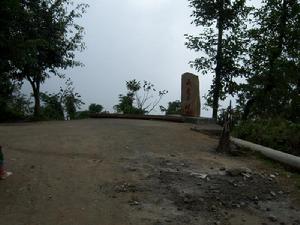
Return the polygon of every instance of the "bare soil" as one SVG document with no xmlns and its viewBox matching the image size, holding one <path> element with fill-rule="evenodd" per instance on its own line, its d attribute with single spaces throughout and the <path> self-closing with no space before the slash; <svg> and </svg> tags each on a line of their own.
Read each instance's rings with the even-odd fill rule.
<svg viewBox="0 0 300 225">
<path fill-rule="evenodd" d="M 248 155 L 236 157 L 215 154 L 218 139 L 203 134 L 191 131 L 191 125 L 166 122 L 112 119 L 91 119 L 87 120 L 60 122 L 49 122 L 0 125 L 0 142 L 4 149 L 7 168 L 15 174 L 8 179 L 0 182 L 0 225 L 175 225 L 213 225 L 217 224 L 246 225 L 275 224 L 300 225 L 300 198 L 299 175 L 284 170 L 279 166 Z"/>
</svg>

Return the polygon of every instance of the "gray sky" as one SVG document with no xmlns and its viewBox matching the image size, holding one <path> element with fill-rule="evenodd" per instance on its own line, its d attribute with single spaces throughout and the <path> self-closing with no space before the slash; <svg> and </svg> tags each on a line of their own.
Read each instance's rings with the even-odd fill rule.
<svg viewBox="0 0 300 225">
<path fill-rule="evenodd" d="M 180 100 L 181 74 L 188 71 L 197 74 L 187 63 L 198 55 L 186 48 L 184 34 L 190 34 L 197 33 L 197 28 L 190 24 L 191 20 L 190 16 L 191 11 L 186 0 L 89 0 L 87 2 L 90 6 L 79 22 L 85 29 L 86 34 L 84 38 L 87 48 L 84 52 L 77 54 L 77 59 L 84 63 L 86 67 L 69 69 L 64 73 L 73 80 L 76 91 L 80 93 L 85 104 L 84 109 L 91 103 L 102 104 L 106 110 L 113 111 L 112 107 L 118 103 L 118 95 L 126 92 L 125 81 L 133 79 L 150 81 L 155 84 L 157 89 L 165 89 L 170 92 L 164 98 L 160 105 L 167 105 L 168 101 Z M 60 86 L 63 82 L 54 78 L 46 81 L 42 88 L 43 91 L 58 92 Z M 210 87 L 212 76 L 200 76 L 200 89 L 202 97 Z M 202 116 L 211 117 L 211 111 L 202 111 Z M 160 113 L 159 109 L 154 113 Z"/>
</svg>

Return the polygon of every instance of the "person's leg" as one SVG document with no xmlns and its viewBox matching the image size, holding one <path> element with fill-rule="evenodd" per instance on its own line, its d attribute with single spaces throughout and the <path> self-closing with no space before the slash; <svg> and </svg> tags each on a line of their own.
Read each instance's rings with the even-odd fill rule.
<svg viewBox="0 0 300 225">
<path fill-rule="evenodd" d="M 0 161 L 0 179 L 4 177 L 5 176 L 5 172 L 3 164 L 3 161 Z"/>
<path fill-rule="evenodd" d="M 0 175 L 0 180 L 3 180 L 7 178 L 13 174 L 12 172 L 9 172 L 4 169 L 3 167 L 4 166 L 0 167 L 0 172 L 1 170 Z"/>
<path fill-rule="evenodd" d="M 2 146 L 0 146 L 0 180 L 2 179 L 6 179 L 8 177 L 12 175 L 12 173 L 11 172 L 7 172 L 4 167 L 4 156 L 2 150 Z"/>
<path fill-rule="evenodd" d="M 2 151 L 2 147 L 0 144 L 0 179 L 1 179 L 5 176 L 4 163 L 4 156 Z"/>
</svg>

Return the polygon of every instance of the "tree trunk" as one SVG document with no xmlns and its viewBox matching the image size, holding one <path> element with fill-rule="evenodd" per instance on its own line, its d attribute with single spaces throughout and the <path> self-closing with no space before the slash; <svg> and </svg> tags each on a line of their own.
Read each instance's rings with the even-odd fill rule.
<svg viewBox="0 0 300 225">
<path fill-rule="evenodd" d="M 223 33 L 224 25 L 223 16 L 224 4 L 224 0 L 220 0 L 219 3 L 219 18 L 217 22 L 218 34 L 218 39 L 217 50 L 215 76 L 213 94 L 213 118 L 217 120 L 219 104 L 220 92 L 222 88 L 221 84 L 222 70 L 222 61 L 223 55 L 222 57 L 223 51 Z"/>
<path fill-rule="evenodd" d="M 291 120 L 296 123 L 300 123 L 300 79 L 298 79 L 297 83 L 297 87 L 295 93 L 295 94 L 291 102 L 291 106 L 292 110 L 291 115 Z"/>
<path fill-rule="evenodd" d="M 39 118 L 40 114 L 40 92 L 39 88 L 33 88 L 34 102 L 35 100 L 34 109 L 34 116 L 35 118 Z"/>
<path fill-rule="evenodd" d="M 230 104 L 225 114 L 225 118 L 224 122 L 223 129 L 219 142 L 219 144 L 217 148 L 217 152 L 224 153 L 230 153 L 234 152 L 232 150 L 230 138 L 230 134 L 232 125 L 232 105 L 230 100 Z"/>
<path fill-rule="evenodd" d="M 34 117 L 35 119 L 39 119 L 40 115 L 40 80 L 38 79 L 33 79 L 29 76 L 27 76 L 27 79 L 31 85 L 33 91 L 34 101 Z"/>
<path fill-rule="evenodd" d="M 230 125 L 228 119 L 227 117 L 224 123 L 223 130 L 220 138 L 218 147 L 217 148 L 217 152 L 223 153 L 227 153 L 231 152 L 230 132 Z"/>
</svg>

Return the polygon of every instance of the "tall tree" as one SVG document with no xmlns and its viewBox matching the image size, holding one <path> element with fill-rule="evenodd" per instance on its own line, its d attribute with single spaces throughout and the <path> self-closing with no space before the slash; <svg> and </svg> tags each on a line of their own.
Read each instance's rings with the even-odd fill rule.
<svg viewBox="0 0 300 225">
<path fill-rule="evenodd" d="M 25 98 L 20 92 L 21 84 L 12 80 L 12 73 L 17 70 L 16 65 L 19 58 L 22 54 L 22 49 L 20 46 L 21 41 L 19 35 L 19 23 L 22 18 L 22 11 L 18 0 L 2 0 L 0 10 L 0 79 L 0 121 L 9 120 L 19 119 L 23 119 L 28 112 L 28 102 Z"/>
<path fill-rule="evenodd" d="M 0 121 L 6 119 L 6 115 L 8 112 L 8 104 L 12 96 L 13 91 L 14 87 L 12 83 L 5 74 L 1 74 L 3 75 L 0 75 Z"/>
<path fill-rule="evenodd" d="M 0 58 L 0 76 L 5 76 L 9 79 L 8 73 L 12 70 L 17 58 L 15 57 L 20 54 L 20 52 L 17 52 L 18 48 L 19 36 L 18 30 L 19 22 L 21 18 L 20 16 L 21 12 L 19 2 L 18 0 L 2 0 L 0 10 L 0 53 L 1 51 Z"/>
<path fill-rule="evenodd" d="M 191 62 L 191 66 L 195 67 L 197 71 L 201 71 L 203 74 L 214 73 L 214 77 L 212 86 L 207 96 L 208 103 L 213 109 L 213 118 L 217 119 L 219 104 L 219 100 L 224 100 L 227 94 L 233 95 L 236 93 L 238 85 L 233 78 L 244 75 L 244 70 L 242 61 L 245 48 L 245 41 L 244 37 L 246 25 L 245 26 L 246 19 L 251 9 L 245 5 L 245 0 L 189 0 L 190 6 L 193 10 L 192 16 L 194 18 L 192 23 L 201 28 L 202 32 L 198 36 L 186 35 L 188 41 L 186 44 L 189 49 L 193 49 L 197 52 L 201 51 L 204 55 Z"/>
<path fill-rule="evenodd" d="M 8 111 L 8 103 L 11 99 L 14 89 L 14 85 L 11 79 L 10 73 L 13 69 L 13 65 L 16 63 L 16 58 L 14 54 L 17 50 L 17 42 L 18 38 L 17 31 L 17 27 L 19 19 L 19 7 L 18 0 L 2 0 L 0 10 L 0 53 L 1 51 L 0 58 L 0 118 L 4 119 Z"/>
<path fill-rule="evenodd" d="M 240 97 L 240 104 L 244 106 L 244 119 L 253 116 L 267 118 L 276 116 L 285 117 L 286 119 L 299 120 L 300 118 L 300 30 L 300 4 L 299 0 L 264 0 L 262 7 L 256 10 L 254 14 L 254 28 L 249 31 L 251 43 L 250 48 L 249 71 L 247 83 L 242 90 Z"/>
<path fill-rule="evenodd" d="M 48 78 L 52 75 L 62 77 L 63 75 L 59 73 L 59 69 L 81 65 L 80 63 L 74 60 L 75 56 L 74 52 L 77 50 L 84 50 L 84 45 L 82 41 L 83 28 L 75 23 L 75 19 L 81 16 L 87 6 L 86 4 L 79 4 L 74 9 L 70 9 L 72 2 L 71 0 L 26 0 L 20 2 L 22 10 L 22 20 L 19 27 L 18 34 L 21 40 L 21 44 L 24 54 L 20 54 L 20 58 L 17 60 L 18 64 L 16 66 L 18 70 L 14 77 L 20 80 L 27 79 L 32 87 L 35 103 L 34 114 L 37 118 L 40 113 L 40 85 Z"/>
</svg>

